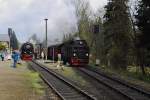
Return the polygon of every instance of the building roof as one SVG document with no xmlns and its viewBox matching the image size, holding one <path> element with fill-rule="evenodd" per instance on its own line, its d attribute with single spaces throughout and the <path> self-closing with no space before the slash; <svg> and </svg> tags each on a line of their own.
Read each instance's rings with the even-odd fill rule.
<svg viewBox="0 0 150 100">
<path fill-rule="evenodd" d="M 7 34 L 0 34 L 0 41 L 3 42 L 9 42 L 10 40 L 9 35 Z"/>
</svg>

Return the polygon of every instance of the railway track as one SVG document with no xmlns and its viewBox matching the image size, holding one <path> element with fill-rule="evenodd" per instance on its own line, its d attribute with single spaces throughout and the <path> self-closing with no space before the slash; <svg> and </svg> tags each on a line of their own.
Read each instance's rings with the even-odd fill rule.
<svg viewBox="0 0 150 100">
<path fill-rule="evenodd" d="M 33 61 L 34 62 L 30 62 L 32 68 L 38 72 L 42 78 L 56 93 L 62 100 L 97 100 L 97 99 L 93 97 L 93 96 L 82 90 L 76 86 L 72 84 L 68 81 L 62 77 L 62 76 L 47 68 L 42 65 L 38 64 L 37 62 Z"/>
<path fill-rule="evenodd" d="M 126 98 L 128 100 L 150 100 L 150 97 L 149 92 L 142 90 L 136 87 L 130 85 L 126 83 L 120 81 L 114 78 L 110 77 L 107 75 L 103 73 L 102 73 L 99 71 L 86 68 L 78 68 L 79 70 L 87 75 L 92 78 L 98 81 L 99 83 L 104 85 L 108 87 L 118 93 L 124 96 L 124 98 Z"/>
</svg>

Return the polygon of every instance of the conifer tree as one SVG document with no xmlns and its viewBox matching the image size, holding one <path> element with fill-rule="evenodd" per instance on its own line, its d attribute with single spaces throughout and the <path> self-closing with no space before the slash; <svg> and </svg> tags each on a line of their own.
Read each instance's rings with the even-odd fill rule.
<svg viewBox="0 0 150 100">
<path fill-rule="evenodd" d="M 150 66 L 150 0 L 142 0 L 140 1 L 139 2 L 139 6 L 137 10 L 137 15 L 134 17 L 138 20 L 137 21 L 136 23 L 139 29 L 141 34 L 139 34 L 137 38 L 138 38 L 138 42 L 136 46 L 140 49 L 138 58 L 140 66 L 142 70 L 142 73 L 145 74 L 144 66 Z"/>
<path fill-rule="evenodd" d="M 122 68 L 126 69 L 128 60 L 127 60 L 128 55 L 128 51 L 130 47 L 130 41 L 131 25 L 128 12 L 128 5 L 127 7 L 128 0 L 109 0 L 108 4 L 105 6 L 106 10 L 106 13 L 104 17 L 105 19 L 104 26 L 105 30 L 104 34 L 105 40 L 106 49 L 106 53 L 109 65 L 116 68 Z"/>
</svg>

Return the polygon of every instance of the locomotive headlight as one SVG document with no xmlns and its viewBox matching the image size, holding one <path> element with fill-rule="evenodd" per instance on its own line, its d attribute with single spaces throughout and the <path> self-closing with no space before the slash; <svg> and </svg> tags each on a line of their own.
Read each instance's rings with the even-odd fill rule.
<svg viewBox="0 0 150 100">
<path fill-rule="evenodd" d="M 73 53 L 73 56 L 76 56 L 76 53 Z"/>
<path fill-rule="evenodd" d="M 86 52 L 86 56 L 89 56 L 88 52 L 87 54 Z"/>
</svg>

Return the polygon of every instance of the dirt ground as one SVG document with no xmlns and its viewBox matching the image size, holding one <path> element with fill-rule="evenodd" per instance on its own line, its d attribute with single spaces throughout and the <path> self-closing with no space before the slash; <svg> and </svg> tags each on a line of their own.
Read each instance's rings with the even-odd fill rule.
<svg viewBox="0 0 150 100">
<path fill-rule="evenodd" d="M 28 80 L 29 80 L 26 76 L 25 74 L 29 71 L 26 66 L 26 62 L 22 63 L 22 65 L 18 65 L 17 68 L 12 68 L 11 65 L 11 61 L 3 61 L 5 62 L 0 61 L 0 100 L 42 100 L 42 96 L 38 94 L 38 96 L 35 92 L 34 89 L 32 89 L 28 83 L 27 79 Z"/>
</svg>

